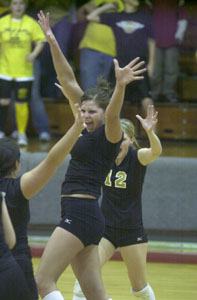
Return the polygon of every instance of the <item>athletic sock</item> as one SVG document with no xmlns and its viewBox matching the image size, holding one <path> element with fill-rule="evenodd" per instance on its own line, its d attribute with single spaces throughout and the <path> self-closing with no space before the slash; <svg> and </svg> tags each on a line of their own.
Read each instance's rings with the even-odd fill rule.
<svg viewBox="0 0 197 300">
<path fill-rule="evenodd" d="M 1 104 L 0 109 L 0 131 L 5 132 L 6 126 L 7 117 L 8 111 L 9 106 L 8 105 L 2 106 Z"/>
<path fill-rule="evenodd" d="M 81 297 L 77 296 L 78 295 L 73 295 L 73 300 L 86 300 L 85 296 Z"/>
<path fill-rule="evenodd" d="M 155 296 L 153 291 L 150 285 L 148 283 L 147 286 L 141 290 L 139 291 L 134 291 L 132 288 L 131 291 L 136 297 L 140 297 L 141 299 L 148 300 L 155 300 Z"/>
<path fill-rule="evenodd" d="M 17 127 L 18 131 L 19 134 L 24 133 L 26 132 L 27 124 L 28 123 L 29 111 L 28 103 L 25 102 L 25 103 L 18 104 L 20 103 L 15 103 L 16 120 Z"/>
<path fill-rule="evenodd" d="M 79 283 L 78 280 L 76 280 L 75 285 L 73 291 L 74 295 L 73 293 L 73 300 L 86 300 L 86 299 L 83 293 Z M 112 300 L 110 297 L 108 300 Z"/>
<path fill-rule="evenodd" d="M 73 300 L 86 300 L 86 299 L 83 293 L 79 283 L 78 280 L 76 280 L 73 291 Z"/>
<path fill-rule="evenodd" d="M 50 293 L 43 298 L 43 300 L 64 300 L 63 296 L 62 295 L 59 291 L 54 291 Z"/>
</svg>

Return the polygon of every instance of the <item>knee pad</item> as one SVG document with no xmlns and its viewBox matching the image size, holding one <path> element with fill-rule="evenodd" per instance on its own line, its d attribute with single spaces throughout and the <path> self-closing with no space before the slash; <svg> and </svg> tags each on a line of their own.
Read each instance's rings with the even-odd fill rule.
<svg viewBox="0 0 197 300">
<path fill-rule="evenodd" d="M 141 290 L 139 291 L 134 291 L 132 288 L 131 291 L 134 295 L 134 296 L 139 297 L 142 299 L 149 300 L 155 300 L 155 296 L 153 291 L 150 285 L 148 283 L 147 286 Z"/>
</svg>

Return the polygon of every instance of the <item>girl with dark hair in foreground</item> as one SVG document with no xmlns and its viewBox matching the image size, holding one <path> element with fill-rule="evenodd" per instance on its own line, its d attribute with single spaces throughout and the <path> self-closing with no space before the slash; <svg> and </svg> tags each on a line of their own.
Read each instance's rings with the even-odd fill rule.
<svg viewBox="0 0 197 300">
<path fill-rule="evenodd" d="M 0 190 L 6 193 L 5 199 L 13 226 L 16 234 L 16 244 L 12 251 L 12 253 L 25 275 L 26 279 L 31 295 L 31 300 L 38 300 L 38 295 L 33 273 L 33 269 L 31 259 L 30 249 L 28 245 L 27 234 L 27 227 L 30 219 L 29 202 L 28 200 L 38 193 L 49 181 L 65 158 L 69 153 L 78 138 L 83 128 L 84 130 L 84 125 L 82 121 L 80 109 L 76 106 L 77 112 L 75 122 L 65 135 L 57 142 L 49 152 L 46 158 L 41 163 L 31 170 L 19 176 L 20 168 L 20 153 L 19 146 L 7 138 L 0 139 Z M 23 299 L 19 297 L 18 300 Z"/>
</svg>

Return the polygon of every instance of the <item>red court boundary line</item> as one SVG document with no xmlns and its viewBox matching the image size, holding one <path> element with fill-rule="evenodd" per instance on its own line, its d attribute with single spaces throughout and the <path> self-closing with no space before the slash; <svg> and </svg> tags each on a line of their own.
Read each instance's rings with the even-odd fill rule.
<svg viewBox="0 0 197 300">
<path fill-rule="evenodd" d="M 147 261 L 149 262 L 168 263 L 173 263 L 192 264 L 197 264 L 197 254 L 192 253 L 172 252 L 167 252 L 163 251 L 159 252 L 155 252 L 149 251 L 147 255 Z M 45 247 L 45 245 L 30 245 L 32 257 L 41 257 Z M 123 259 L 122 258 L 119 251 L 117 249 L 116 251 L 112 257 L 111 260 L 121 261 Z"/>
</svg>

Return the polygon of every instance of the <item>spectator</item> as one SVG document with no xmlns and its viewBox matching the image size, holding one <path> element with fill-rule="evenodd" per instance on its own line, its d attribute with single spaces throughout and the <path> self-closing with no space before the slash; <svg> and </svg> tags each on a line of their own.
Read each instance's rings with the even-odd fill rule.
<svg viewBox="0 0 197 300">
<path fill-rule="evenodd" d="M 148 69 L 149 76 L 151 76 L 153 71 L 153 66 L 154 50 L 155 46 L 154 41 L 154 36 L 151 19 L 149 15 L 139 7 L 141 1 L 137 0 L 124 0 L 124 11 L 120 12 L 104 13 L 114 6 L 114 3 L 107 3 L 102 7 L 96 9 L 86 17 L 88 20 L 102 23 L 111 26 L 116 38 L 117 58 L 121 67 L 125 65 L 136 56 L 145 61 Z M 141 101 L 143 112 L 146 113 L 148 105 L 152 105 L 152 100 L 150 97 L 150 92 L 148 74 L 144 74 L 144 81 L 133 82 L 126 88 L 125 101 Z"/>
<path fill-rule="evenodd" d="M 39 140 L 45 142 L 51 141 L 50 140 L 50 131 L 48 115 L 47 115 L 43 101 L 41 98 L 40 92 L 41 76 L 41 69 L 40 58 L 37 58 L 34 62 L 34 77 L 35 77 L 32 88 L 32 93 L 30 105 L 31 105 L 33 123 L 39 135 Z"/>
<path fill-rule="evenodd" d="M 44 104 L 40 96 L 40 61 L 38 56 L 35 60 L 34 65 L 34 80 L 32 86 L 31 100 L 30 102 L 32 114 L 33 124 L 39 135 L 39 139 L 42 141 L 49 141 L 50 139 L 50 133 L 48 116 L 47 115 Z M 14 98 L 12 93 L 11 109 L 11 113 L 12 129 L 13 131 L 11 135 L 12 138 L 16 139 L 18 138 L 18 134 L 15 117 Z M 26 13 L 32 17 L 35 18 L 34 8 L 33 10 L 31 7 L 30 11 L 27 7 Z M 4 13 L 0 15 L 0 17 L 9 13 L 9 9 L 8 7 L 4 7 Z M 37 19 L 37 14 L 36 17 Z"/>
<path fill-rule="evenodd" d="M 28 103 L 31 93 L 32 82 L 34 78 L 33 75 L 33 62 L 40 52 L 43 46 L 44 36 L 38 24 L 30 17 L 25 14 L 26 4 L 26 0 L 12 0 L 10 6 L 10 13 L 0 19 L 0 43 L 1 47 L 0 66 L 0 138 L 4 137 L 8 108 L 12 91 L 14 92 L 15 99 L 16 121 L 18 133 L 18 144 L 21 146 L 27 146 L 28 143 L 26 133 L 29 112 Z M 35 45 L 32 51 L 32 43 L 36 44 Z"/>
<path fill-rule="evenodd" d="M 184 5 L 181 5 L 179 0 L 164 0 L 160 1 L 156 0 L 152 0 L 151 5 L 153 21 L 154 26 L 156 43 L 155 60 L 155 66 L 152 81 L 152 96 L 154 100 L 158 100 L 159 96 L 161 95 L 165 96 L 165 102 L 176 103 L 179 101 L 177 99 L 176 84 L 179 71 L 179 47 L 183 40 L 185 31 L 187 27 L 186 12 Z"/>
<path fill-rule="evenodd" d="M 108 81 L 110 71 L 113 65 L 113 59 L 116 55 L 116 51 L 115 38 L 112 30 L 108 25 L 92 22 L 88 22 L 86 29 L 79 46 L 80 54 L 80 78 L 81 86 L 83 90 L 96 86 L 97 82 L 97 78 L 101 75 Z M 93 11 L 98 7 L 102 7 L 106 3 L 112 2 L 112 0 L 91 0 L 86 4 L 80 7 L 77 12 L 77 18 L 78 22 L 82 22 L 86 21 L 86 16 Z M 118 6 L 123 10 L 123 3 L 119 0 L 117 0 L 112 3 L 118 3 L 119 6 L 111 5 L 109 6 L 110 10 L 117 10 Z"/>
</svg>

